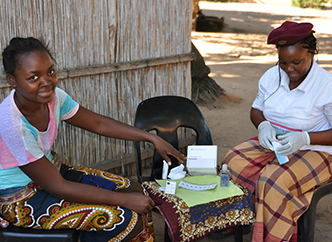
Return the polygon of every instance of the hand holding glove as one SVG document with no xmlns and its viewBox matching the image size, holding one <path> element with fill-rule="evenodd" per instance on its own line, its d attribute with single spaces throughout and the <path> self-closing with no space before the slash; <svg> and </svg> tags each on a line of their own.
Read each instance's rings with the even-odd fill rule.
<svg viewBox="0 0 332 242">
<path fill-rule="evenodd" d="M 259 133 L 258 137 L 260 145 L 267 149 L 273 150 L 273 148 L 271 142 L 276 141 L 276 131 L 268 121 L 264 121 L 259 124 L 258 129 Z"/>
<path fill-rule="evenodd" d="M 305 145 L 309 145 L 310 143 L 310 137 L 308 133 L 309 132 L 291 132 L 286 134 L 278 136 L 279 142 L 282 145 L 275 150 L 280 154 L 285 156 L 289 155 L 293 153 L 303 146 Z"/>
</svg>

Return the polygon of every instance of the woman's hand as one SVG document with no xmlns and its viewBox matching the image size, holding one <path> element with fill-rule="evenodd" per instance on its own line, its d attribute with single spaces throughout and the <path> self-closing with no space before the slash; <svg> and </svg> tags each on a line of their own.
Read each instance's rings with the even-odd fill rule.
<svg viewBox="0 0 332 242">
<path fill-rule="evenodd" d="M 171 159 L 167 156 L 170 155 L 171 155 L 178 159 L 180 163 L 182 163 L 188 158 L 173 147 L 173 146 L 158 136 L 154 135 L 155 136 L 151 141 L 154 145 L 156 150 L 164 159 L 168 164 L 169 165 L 171 165 Z"/>
<path fill-rule="evenodd" d="M 151 211 L 154 206 L 154 202 L 153 201 L 150 197 L 142 195 L 143 194 L 137 193 L 126 193 L 126 198 L 122 206 L 134 211 L 138 213 L 139 214 L 146 214 Z"/>
<path fill-rule="evenodd" d="M 310 143 L 310 137 L 308 133 L 306 132 L 291 132 L 283 135 L 279 135 L 278 137 L 279 143 L 283 146 L 278 147 L 276 151 L 280 154 L 285 156 L 289 155 L 293 153 L 305 145 L 309 145 Z"/>
<path fill-rule="evenodd" d="M 276 138 L 276 131 L 268 121 L 264 121 L 259 124 L 258 129 L 259 133 L 258 137 L 260 145 L 267 149 L 273 150 L 272 144 L 271 143 L 275 141 L 277 141 Z"/>
<path fill-rule="evenodd" d="M 271 123 L 266 120 L 264 116 L 262 111 L 254 108 L 251 108 L 250 114 L 250 118 L 252 122 L 258 130 L 259 132 L 258 136 L 259 142 L 261 146 L 267 149 L 273 150 L 273 148 L 271 142 L 276 141 L 276 131 L 271 124 Z"/>
</svg>

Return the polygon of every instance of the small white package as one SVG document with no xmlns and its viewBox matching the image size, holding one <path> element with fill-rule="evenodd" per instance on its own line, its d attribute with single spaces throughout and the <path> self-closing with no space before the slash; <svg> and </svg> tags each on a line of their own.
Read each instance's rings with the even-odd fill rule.
<svg viewBox="0 0 332 242">
<path fill-rule="evenodd" d="M 188 146 L 187 155 L 187 169 L 189 174 L 194 175 L 203 175 L 208 174 L 213 175 L 217 175 L 217 146 L 215 145 L 195 145 L 191 146 Z"/>
</svg>

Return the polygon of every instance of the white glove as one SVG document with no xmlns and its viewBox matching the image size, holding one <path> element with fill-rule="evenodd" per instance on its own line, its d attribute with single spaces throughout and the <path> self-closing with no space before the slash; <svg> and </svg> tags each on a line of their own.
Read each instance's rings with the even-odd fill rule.
<svg viewBox="0 0 332 242">
<path fill-rule="evenodd" d="M 309 145 L 310 143 L 310 137 L 308 133 L 309 132 L 291 132 L 286 134 L 278 136 L 279 142 L 282 145 L 276 149 L 277 153 L 285 156 L 289 155 L 293 153 L 303 146 L 305 145 Z"/>
<path fill-rule="evenodd" d="M 271 142 L 276 141 L 276 131 L 270 123 L 271 122 L 265 121 L 264 121 L 259 124 L 258 129 L 259 133 L 258 137 L 260 145 L 267 149 L 273 150 L 273 148 Z"/>
</svg>

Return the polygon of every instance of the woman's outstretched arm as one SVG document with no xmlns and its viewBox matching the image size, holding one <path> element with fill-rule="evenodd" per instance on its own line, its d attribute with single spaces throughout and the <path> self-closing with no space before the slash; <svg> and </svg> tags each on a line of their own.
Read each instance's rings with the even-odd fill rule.
<svg viewBox="0 0 332 242">
<path fill-rule="evenodd" d="M 71 124 L 81 128 L 85 129 L 94 133 L 108 137 L 126 140 L 137 141 L 145 141 L 153 143 L 157 151 L 170 165 L 171 161 L 168 155 L 171 155 L 178 159 L 182 164 L 186 157 L 167 142 L 158 136 L 148 132 L 146 132 L 134 127 L 105 116 L 95 113 L 85 108 L 80 106 L 78 112 L 71 118 L 65 121 Z"/>
</svg>

